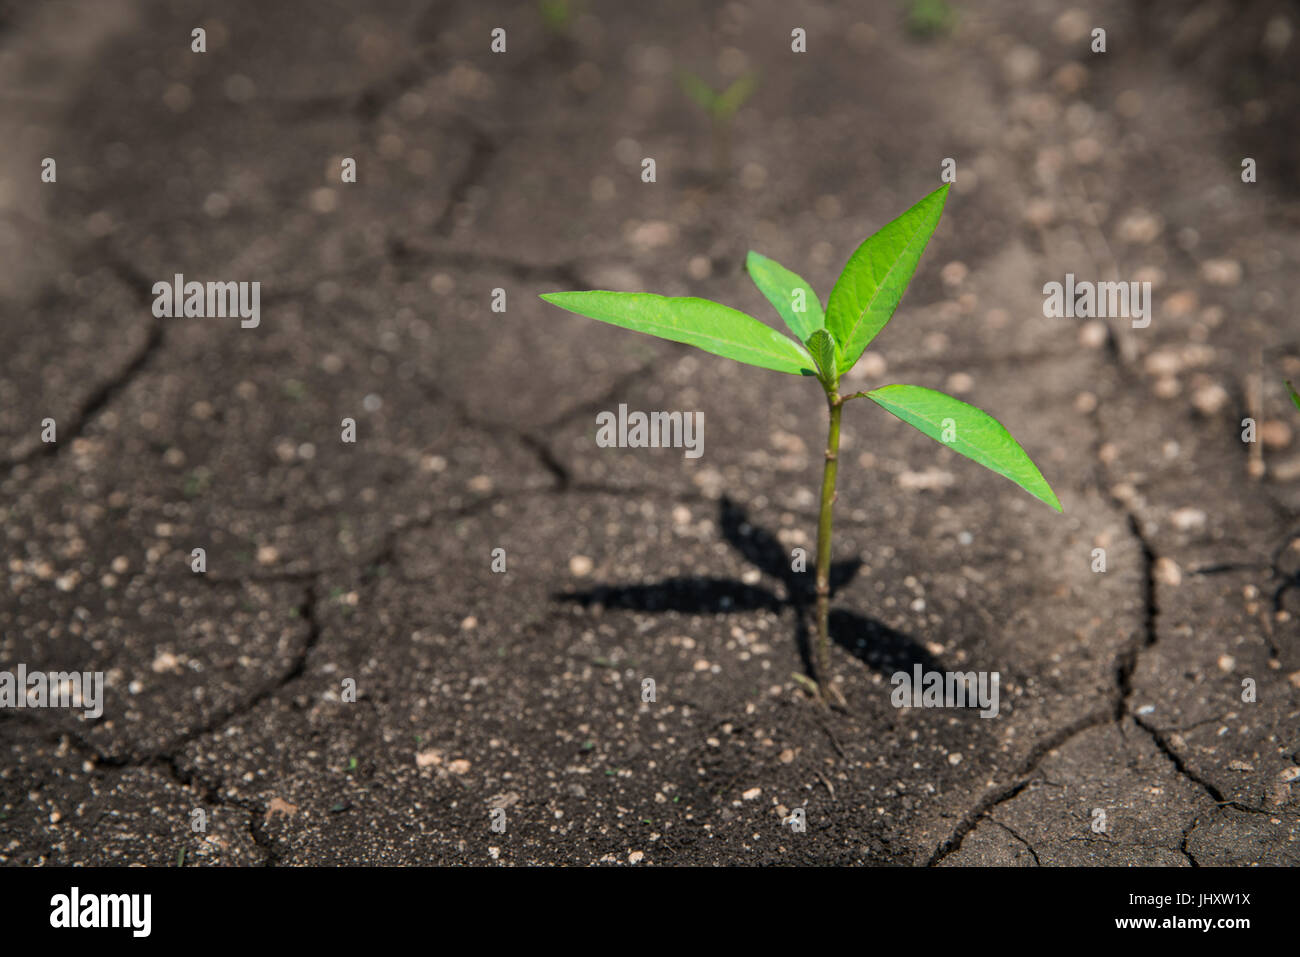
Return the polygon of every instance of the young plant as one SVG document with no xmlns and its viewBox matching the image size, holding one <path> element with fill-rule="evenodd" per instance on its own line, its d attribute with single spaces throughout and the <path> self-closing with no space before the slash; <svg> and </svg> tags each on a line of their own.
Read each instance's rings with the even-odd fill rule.
<svg viewBox="0 0 1300 957">
<path fill-rule="evenodd" d="M 825 393 L 829 416 L 817 535 L 815 676 L 823 699 L 841 699 L 831 680 L 828 624 L 832 543 L 832 510 L 835 499 L 842 409 L 847 401 L 865 397 L 926 435 L 1008 479 L 1060 512 L 1059 500 L 1025 452 L 1001 424 L 981 410 L 933 389 L 899 383 L 842 396 L 839 392 L 839 377 L 852 368 L 893 314 L 939 221 L 948 190 L 945 184 L 863 242 L 851 256 L 833 287 L 826 309 L 808 283 L 779 264 L 751 251 L 746 261 L 749 275 L 795 336 L 793 340 L 745 313 L 706 299 L 608 291 L 561 292 L 542 295 L 541 299 L 579 315 L 695 347 L 765 369 L 817 378 Z"/>
<path fill-rule="evenodd" d="M 538 0 L 538 9 L 544 25 L 548 30 L 557 35 L 565 35 L 578 12 L 577 8 L 579 0 Z"/>
<path fill-rule="evenodd" d="M 686 71 L 679 71 L 677 75 L 679 84 L 685 93 L 708 114 L 712 124 L 714 173 L 720 179 L 725 177 L 730 167 L 731 124 L 735 114 L 757 89 L 757 74 L 749 72 L 740 77 L 721 92 L 717 92 L 696 74 Z"/>
<path fill-rule="evenodd" d="M 946 0 L 907 0 L 906 21 L 907 29 L 915 36 L 922 39 L 934 38 L 950 32 L 955 24 L 956 14 Z"/>
<path fill-rule="evenodd" d="M 1286 384 L 1293 402 L 1296 406 L 1300 410 L 1300 392 L 1299 394 L 1288 379 Z"/>
</svg>

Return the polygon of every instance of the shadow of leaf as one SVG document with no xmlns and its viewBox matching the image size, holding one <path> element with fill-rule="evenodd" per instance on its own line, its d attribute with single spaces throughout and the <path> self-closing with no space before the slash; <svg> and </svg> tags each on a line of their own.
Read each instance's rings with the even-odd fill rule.
<svg viewBox="0 0 1300 957">
<path fill-rule="evenodd" d="M 786 585 L 790 601 L 797 606 L 814 603 L 816 598 L 815 555 L 806 572 L 795 572 L 792 568 L 793 560 L 789 550 L 782 545 L 775 535 L 749 521 L 747 511 L 725 495 L 720 502 L 720 523 L 724 539 L 749 561 L 765 573 L 781 581 Z M 829 578 L 831 595 L 853 579 L 862 566 L 861 558 L 855 558 L 832 562 Z"/>
<path fill-rule="evenodd" d="M 941 662 L 924 647 L 908 635 L 890 627 L 873 618 L 838 609 L 832 609 L 829 618 L 829 629 L 832 640 L 874 670 L 888 677 L 898 671 L 911 671 L 914 665 L 920 664 L 924 670 L 941 670 Z"/>
<path fill-rule="evenodd" d="M 805 672 L 812 673 L 811 636 L 807 614 L 815 605 L 815 571 L 795 572 L 787 550 L 773 533 L 750 522 L 746 510 L 725 496 L 720 503 L 720 525 L 724 539 L 754 566 L 785 584 L 786 598 L 764 587 L 746 585 L 733 579 L 698 576 L 680 576 L 645 585 L 598 584 L 587 590 L 552 594 L 554 600 L 580 605 L 648 612 L 678 612 L 694 614 L 765 610 L 779 613 L 788 607 L 794 612 L 796 642 Z M 831 639 L 874 670 L 888 676 L 920 664 L 926 671 L 939 669 L 939 661 L 911 637 L 871 617 L 833 608 L 828 619 Z M 831 594 L 851 582 L 864 563 L 856 557 L 832 563 L 830 575 Z"/>
<path fill-rule="evenodd" d="M 654 584 L 625 586 L 598 585 L 587 591 L 555 595 L 555 599 L 579 604 L 586 607 L 597 603 L 607 608 L 646 611 L 671 611 L 694 613 L 744 611 L 761 609 L 779 612 L 785 603 L 769 590 L 745 585 L 734 580 L 703 577 L 675 577 Z"/>
</svg>

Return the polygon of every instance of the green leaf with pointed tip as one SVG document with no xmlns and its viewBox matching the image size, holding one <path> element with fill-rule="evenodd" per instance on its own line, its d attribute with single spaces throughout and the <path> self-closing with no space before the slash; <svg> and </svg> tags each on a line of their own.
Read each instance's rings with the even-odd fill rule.
<svg viewBox="0 0 1300 957">
<path fill-rule="evenodd" d="M 718 94 L 696 74 L 684 70 L 676 72 L 679 85 L 686 94 L 702 108 L 712 114 L 718 102 Z"/>
<path fill-rule="evenodd" d="M 750 250 L 746 262 L 746 268 L 753 282 L 774 307 L 788 327 L 800 342 L 806 343 L 815 331 L 824 327 L 824 316 L 820 300 L 808 282 L 775 261 Z"/>
<path fill-rule="evenodd" d="M 1022 448 L 1002 425 L 982 410 L 940 392 L 918 386 L 897 384 L 869 391 L 866 396 L 891 413 L 924 433 L 985 467 L 1006 477 L 1034 496 L 1061 512 L 1060 502 L 1037 468 Z M 952 437 L 945 441 L 946 429 Z"/>
<path fill-rule="evenodd" d="M 802 346 L 751 316 L 722 304 L 699 298 L 662 296 L 653 294 L 604 291 L 575 291 L 544 294 L 540 298 L 564 309 L 594 319 L 665 339 L 695 346 L 706 351 L 748 364 L 791 374 L 815 374 L 813 360 Z"/>
<path fill-rule="evenodd" d="M 836 348 L 833 338 L 825 329 L 817 329 L 807 341 L 807 347 L 818 367 L 821 379 L 828 384 L 833 384 L 838 378 L 836 370 Z"/>
<path fill-rule="evenodd" d="M 715 114 L 724 118 L 728 118 L 736 112 L 750 97 L 757 87 L 757 74 L 751 71 L 743 75 L 736 80 L 716 99 Z"/>
<path fill-rule="evenodd" d="M 1297 409 L 1300 409 L 1300 396 L 1290 382 L 1291 381 L 1287 381 L 1286 384 L 1294 404 L 1296 405 Z"/>
<path fill-rule="evenodd" d="M 853 366 L 871 341 L 890 319 L 905 291 L 928 241 L 938 224 L 948 190 L 946 183 L 863 242 L 849 259 L 834 286 L 827 307 L 825 324 L 840 346 L 840 371 L 844 372 Z"/>
</svg>

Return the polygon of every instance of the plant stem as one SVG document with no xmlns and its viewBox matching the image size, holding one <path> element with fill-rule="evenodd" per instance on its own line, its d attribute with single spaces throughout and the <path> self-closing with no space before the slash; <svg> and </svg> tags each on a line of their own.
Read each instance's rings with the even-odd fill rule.
<svg viewBox="0 0 1300 957">
<path fill-rule="evenodd" d="M 730 163 L 730 120 L 715 117 L 713 123 L 713 160 L 715 177 L 720 182 L 725 181 L 729 173 Z"/>
<path fill-rule="evenodd" d="M 837 475 L 841 417 L 843 402 L 834 385 L 827 389 L 829 413 L 829 429 L 825 457 L 818 531 L 816 571 L 817 619 L 816 677 L 825 699 L 833 695 L 839 699 L 838 691 L 832 689 L 829 628 L 830 571 L 832 550 L 832 511 L 836 496 L 835 489 Z"/>
</svg>

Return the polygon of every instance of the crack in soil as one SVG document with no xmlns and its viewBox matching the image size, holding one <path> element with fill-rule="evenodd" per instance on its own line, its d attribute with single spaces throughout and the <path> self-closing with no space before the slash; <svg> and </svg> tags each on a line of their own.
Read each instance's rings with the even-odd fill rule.
<svg viewBox="0 0 1300 957">
<path fill-rule="evenodd" d="M 1132 679 L 1141 651 L 1155 645 L 1158 640 L 1157 620 L 1159 613 L 1154 572 L 1157 555 L 1142 530 L 1139 517 L 1113 493 L 1099 452 L 1105 441 L 1105 430 L 1098 409 L 1091 416 L 1094 426 L 1094 455 L 1096 482 L 1117 512 L 1124 516 L 1130 532 L 1137 542 L 1142 558 L 1142 585 L 1143 620 L 1141 629 L 1129 646 L 1119 653 L 1114 664 L 1115 685 L 1110 705 L 1101 711 L 1085 717 L 1047 736 L 1032 748 L 1013 782 L 988 791 L 961 820 L 950 836 L 938 846 L 926 866 L 934 866 L 959 849 L 965 838 L 974 827 L 1000 805 L 1018 796 L 1032 780 L 1043 757 L 1084 731 L 1105 724 L 1121 722 L 1128 713 L 1128 703 L 1132 690 Z M 1124 362 L 1112 329 L 1108 326 L 1107 354 L 1118 367 L 1122 378 L 1131 379 L 1132 374 Z M 1181 774 L 1187 772 L 1178 762 L 1174 764 Z"/>
<path fill-rule="evenodd" d="M 472 123 L 463 121 L 471 140 L 470 154 L 461 173 L 450 187 L 443 210 L 432 226 L 432 233 L 444 237 L 450 236 L 454 229 L 457 209 L 466 199 L 470 190 L 483 178 L 500 150 L 500 145 L 492 137 Z"/>
<path fill-rule="evenodd" d="M 48 739 L 66 743 L 86 756 L 98 767 L 117 770 L 135 769 L 162 769 L 180 786 L 197 794 L 200 800 L 212 805 L 237 808 L 248 814 L 250 835 L 255 844 L 265 852 L 264 866 L 273 866 L 278 860 L 272 841 L 258 821 L 258 811 L 252 800 L 222 796 L 220 789 L 223 780 L 218 776 L 215 783 L 201 778 L 197 772 L 180 767 L 180 753 L 187 746 L 200 738 L 217 733 L 230 722 L 248 713 L 301 676 L 305 671 L 308 656 L 320 641 L 322 630 L 317 614 L 317 595 L 314 583 L 307 586 L 298 608 L 299 615 L 307 624 L 307 635 L 289 667 L 274 681 L 238 705 L 222 709 L 207 721 L 177 737 L 165 747 L 145 754 L 115 754 L 106 752 L 79 733 L 65 730 L 47 732 Z"/>
<path fill-rule="evenodd" d="M 1141 529 L 1139 520 L 1135 514 L 1124 507 L 1123 503 L 1112 497 L 1112 502 L 1125 513 L 1130 531 L 1137 542 L 1143 559 L 1142 578 L 1143 616 L 1143 626 L 1138 639 L 1120 654 L 1116 663 L 1116 685 L 1119 693 L 1115 704 L 1114 721 L 1119 722 L 1129 713 L 1128 704 L 1132 691 L 1132 680 L 1141 651 L 1155 645 L 1158 640 L 1158 634 L 1156 622 L 1159 612 L 1157 602 L 1154 570 L 1157 558 L 1153 548 Z"/>
<path fill-rule="evenodd" d="M 1024 845 L 1031 855 L 1034 861 L 1036 866 L 1042 866 L 1041 861 L 1034 847 L 1022 836 L 1007 824 L 990 816 L 990 820 L 1001 828 L 1018 841 Z"/>
<path fill-rule="evenodd" d="M 1124 518 L 1142 556 L 1142 626 L 1135 638 L 1116 658 L 1114 700 L 1107 714 L 1087 717 L 1043 739 L 1030 753 L 1013 782 L 987 792 L 961 820 L 947 840 L 940 844 L 926 865 L 934 866 L 959 849 L 965 837 L 986 816 L 998 824 L 991 814 L 998 806 L 1018 796 L 1031 782 L 1042 757 L 1083 731 L 1107 723 L 1120 724 L 1127 717 L 1148 736 L 1177 773 L 1210 798 L 1215 812 L 1227 806 L 1250 813 L 1269 814 L 1273 812 L 1227 799 L 1214 783 L 1192 769 L 1187 762 L 1173 747 L 1165 734 L 1130 710 L 1133 677 L 1142 652 L 1156 645 L 1159 639 L 1158 620 L 1160 614 L 1155 569 L 1159 557 L 1153 544 L 1143 530 L 1141 518 L 1129 504 L 1117 497 L 1100 454 L 1107 437 L 1098 406 L 1092 414 L 1095 434 L 1094 451 L 1097 486 Z M 1112 327 L 1108 325 L 1105 352 L 1122 380 L 1130 385 L 1140 385 L 1137 375 L 1123 355 Z M 1187 848 L 1190 835 L 1200 821 L 1199 812 L 1184 830 L 1179 850 L 1195 868 L 1201 866 Z"/>
<path fill-rule="evenodd" d="M 32 443 L 29 448 L 3 463 L 3 474 L 8 475 L 17 467 L 43 457 L 55 457 L 82 433 L 91 420 L 108 406 L 110 402 L 138 376 L 163 346 L 165 341 L 165 326 L 158 319 L 151 319 L 145 340 L 116 373 L 103 380 L 84 397 L 73 412 L 70 421 L 61 426 L 60 441 Z M 132 290 L 140 302 L 149 305 L 153 302 L 147 292 L 151 285 L 133 267 L 110 252 L 105 255 L 114 274 Z"/>
<path fill-rule="evenodd" d="M 1183 829 L 1179 850 L 1187 859 L 1193 868 L 1198 868 L 1201 866 L 1198 860 L 1191 852 L 1188 845 L 1191 834 L 1199 824 L 1200 820 L 1200 815 L 1196 815 L 1193 819 L 1190 825 Z"/>
<path fill-rule="evenodd" d="M 573 485 L 571 468 L 561 461 L 543 435 L 563 427 L 582 414 L 605 408 L 622 392 L 651 373 L 657 365 L 657 360 L 652 360 L 621 376 L 599 395 L 589 400 L 572 405 L 549 420 L 533 428 L 515 426 L 507 422 L 485 420 L 476 417 L 465 402 L 447 393 L 433 381 L 421 378 L 420 385 L 430 398 L 451 407 L 459 425 L 499 438 L 503 433 L 522 445 L 536 456 L 540 465 L 555 481 L 554 491 L 566 491 Z"/>
<path fill-rule="evenodd" d="M 1113 719 L 1113 707 L 1104 707 L 1040 739 L 1032 748 L 1011 782 L 989 790 L 961 820 L 948 838 L 938 846 L 924 865 L 930 867 L 936 866 L 951 854 L 959 850 L 965 838 L 985 816 L 989 816 L 998 806 L 1013 799 L 1026 790 L 1035 779 L 1039 764 L 1046 755 L 1059 748 L 1078 735 L 1092 728 L 1110 723 Z"/>
</svg>

